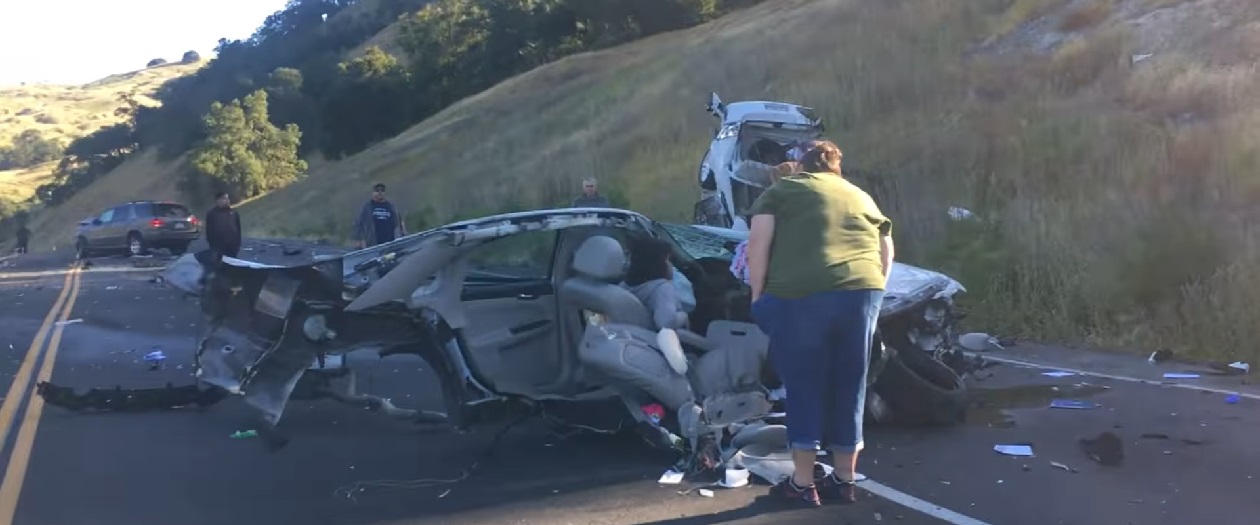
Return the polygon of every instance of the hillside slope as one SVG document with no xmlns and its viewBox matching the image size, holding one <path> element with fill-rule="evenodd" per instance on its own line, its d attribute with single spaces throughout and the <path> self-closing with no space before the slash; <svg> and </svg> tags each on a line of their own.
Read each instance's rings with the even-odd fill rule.
<svg viewBox="0 0 1260 525">
<path fill-rule="evenodd" d="M 166 81 L 194 72 L 205 63 L 200 62 L 192 64 L 168 64 L 110 76 L 87 84 L 75 86 L 47 84 L 31 84 L 0 89 L 0 143 L 4 143 L 22 131 L 30 129 L 39 130 L 45 138 L 59 138 L 66 142 L 94 131 L 99 128 L 121 122 L 120 118 L 114 115 L 114 110 L 123 104 L 119 100 L 120 94 L 133 94 L 142 105 L 155 105 L 156 101 L 149 97 Z"/>
<path fill-rule="evenodd" d="M 115 115 L 113 111 L 124 104 L 118 98 L 127 93 L 144 105 L 158 105 L 151 95 L 167 81 L 195 72 L 205 63 L 184 64 L 174 63 L 110 76 L 87 84 L 75 86 L 47 84 L 31 84 L 0 89 L 0 144 L 7 144 L 17 134 L 30 129 L 38 130 L 44 138 L 60 140 L 65 146 L 77 138 L 122 121 L 122 117 Z M 21 170 L 0 170 L 0 198 L 16 201 L 23 201 L 31 197 L 37 187 L 50 181 L 57 162 L 52 162 Z"/>
<path fill-rule="evenodd" d="M 1253 125 L 1260 120 L 1256 76 L 1260 5 L 1242 0 L 777 0 L 701 26 L 600 52 L 574 56 L 517 77 L 461 102 L 394 138 L 352 157 L 313 169 L 306 180 L 245 205 L 246 228 L 263 234 L 344 236 L 353 213 L 374 181 L 391 184 L 391 197 L 405 210 L 434 219 L 565 203 L 577 190 L 579 177 L 596 174 L 605 189 L 625 196 L 631 207 L 663 219 L 686 219 L 697 191 L 695 173 L 714 124 L 701 105 L 710 89 L 727 99 L 781 99 L 815 107 L 846 154 L 845 165 L 881 175 L 866 181 L 897 225 L 901 257 L 947 270 L 969 284 L 974 319 L 1005 333 L 1116 344 L 1165 345 L 1234 359 L 1249 351 L 1260 327 L 1243 316 L 1260 304 L 1260 247 L 1253 244 L 1260 189 L 1252 174 L 1260 165 Z M 950 224 L 944 212 L 951 205 L 967 206 L 983 219 L 976 223 Z M 68 215 L 48 223 L 64 229 Z"/>
</svg>

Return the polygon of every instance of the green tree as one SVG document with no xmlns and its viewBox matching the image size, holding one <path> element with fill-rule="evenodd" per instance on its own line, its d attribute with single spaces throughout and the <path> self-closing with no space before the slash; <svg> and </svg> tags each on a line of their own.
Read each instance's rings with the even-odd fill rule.
<svg viewBox="0 0 1260 525">
<path fill-rule="evenodd" d="M 268 96 L 265 90 L 258 90 L 240 100 L 234 100 L 226 104 L 215 102 L 203 119 L 206 137 L 194 150 L 191 159 L 194 178 L 194 188 L 204 189 L 204 183 L 209 182 L 242 198 L 250 198 L 282 187 L 303 177 L 308 164 L 297 156 L 302 134 L 296 124 L 288 124 L 282 130 L 270 122 L 268 115 Z"/>
<path fill-rule="evenodd" d="M 362 56 L 338 65 L 338 75 L 330 92 L 326 94 L 321 113 L 324 124 L 324 153 L 332 158 L 361 151 L 373 143 L 396 135 L 415 122 L 420 107 L 410 87 L 410 73 L 398 60 L 378 47 L 372 46 Z"/>
<path fill-rule="evenodd" d="M 37 130 L 29 129 L 22 132 L 13 139 L 10 146 L 0 146 L 0 169 L 16 169 L 30 167 L 60 158 L 64 149 L 60 142 L 52 139 L 47 139 Z"/>
</svg>

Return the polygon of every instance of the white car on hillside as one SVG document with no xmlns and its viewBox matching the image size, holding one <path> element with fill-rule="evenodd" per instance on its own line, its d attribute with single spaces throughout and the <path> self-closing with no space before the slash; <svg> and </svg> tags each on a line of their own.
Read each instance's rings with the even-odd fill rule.
<svg viewBox="0 0 1260 525">
<path fill-rule="evenodd" d="M 790 103 L 758 101 L 723 103 L 716 93 L 712 93 L 706 109 L 718 119 L 720 124 L 698 172 L 701 198 L 695 206 L 694 224 L 747 231 L 747 210 L 770 183 L 776 165 L 789 160 L 788 151 L 795 142 L 821 138 L 825 127 L 810 108 Z"/>
</svg>

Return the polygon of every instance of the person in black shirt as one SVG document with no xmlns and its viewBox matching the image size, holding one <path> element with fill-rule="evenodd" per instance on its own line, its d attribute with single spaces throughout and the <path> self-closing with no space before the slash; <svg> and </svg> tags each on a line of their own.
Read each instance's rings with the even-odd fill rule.
<svg viewBox="0 0 1260 525">
<path fill-rule="evenodd" d="M 405 225 L 401 215 L 393 204 L 385 198 L 386 186 L 378 182 L 374 187 L 372 197 L 361 209 L 353 228 L 352 236 L 357 248 L 364 248 L 392 241 L 401 236 L 406 235 Z"/>
<path fill-rule="evenodd" d="M 230 196 L 225 192 L 218 192 L 215 197 L 216 205 L 205 214 L 205 231 L 206 239 L 212 253 L 212 259 L 216 264 L 223 256 L 236 257 L 240 250 L 242 242 L 242 234 L 239 214 L 231 206 Z"/>
<path fill-rule="evenodd" d="M 30 231 L 26 224 L 22 222 L 19 226 L 16 232 L 17 244 L 17 253 L 24 254 L 28 253 L 28 247 L 30 235 Z"/>
</svg>

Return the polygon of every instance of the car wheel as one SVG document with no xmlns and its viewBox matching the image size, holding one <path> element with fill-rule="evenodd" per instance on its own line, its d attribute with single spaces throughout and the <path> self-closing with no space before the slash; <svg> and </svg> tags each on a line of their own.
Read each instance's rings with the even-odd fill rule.
<svg viewBox="0 0 1260 525">
<path fill-rule="evenodd" d="M 945 364 L 917 348 L 900 349 L 888 360 L 873 387 L 878 396 L 885 401 L 894 422 L 911 426 L 942 426 L 954 424 L 964 420 L 969 403 L 966 386 L 961 377 Z"/>
<path fill-rule="evenodd" d="M 143 240 L 140 234 L 134 232 L 128 235 L 128 244 L 127 242 L 128 254 L 131 256 L 136 256 L 143 255 L 145 251 L 145 248 Z"/>
<path fill-rule="evenodd" d="M 78 258 L 82 260 L 86 259 L 90 256 L 90 252 L 86 238 L 80 237 L 76 241 L 76 254 Z"/>
</svg>

